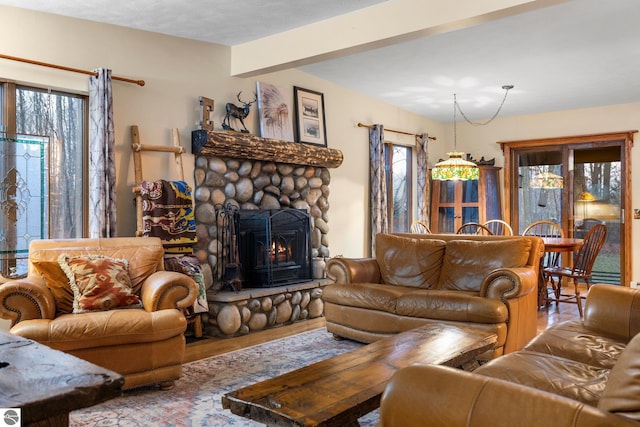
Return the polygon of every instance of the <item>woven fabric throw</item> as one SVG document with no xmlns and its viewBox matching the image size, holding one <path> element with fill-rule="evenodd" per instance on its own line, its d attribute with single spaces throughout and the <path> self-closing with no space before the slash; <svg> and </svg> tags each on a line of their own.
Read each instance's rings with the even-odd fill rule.
<svg viewBox="0 0 640 427">
<path fill-rule="evenodd" d="M 190 186 L 184 181 L 171 181 L 160 180 L 156 181 L 141 181 L 140 192 L 142 198 L 143 224 L 143 236 L 156 237 L 160 238 L 167 254 L 191 254 L 196 240 L 196 229 L 192 198 L 192 192 Z"/>
</svg>

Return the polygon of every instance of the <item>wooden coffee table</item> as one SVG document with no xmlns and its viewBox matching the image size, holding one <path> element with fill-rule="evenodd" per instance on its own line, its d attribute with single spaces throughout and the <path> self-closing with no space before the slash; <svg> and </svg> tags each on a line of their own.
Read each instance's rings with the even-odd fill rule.
<svg viewBox="0 0 640 427">
<path fill-rule="evenodd" d="M 480 354 L 490 349 L 497 342 L 497 336 L 493 333 L 476 329 L 434 323 L 416 328 L 372 343 L 350 352 L 318 362 L 294 371 L 225 394 L 222 398 L 223 407 L 238 415 L 272 426 L 359 426 L 357 419 L 379 407 L 381 396 L 390 378 L 397 370 L 415 363 L 437 364 L 458 367 L 473 360 Z"/>
<path fill-rule="evenodd" d="M 44 345 L 0 330 L 0 408 L 21 408 L 21 426 L 69 426 L 69 412 L 77 409 L 88 407 L 121 395 L 121 390 L 125 379 L 119 374 Z M 1 422 L 0 425 L 8 425 Z"/>
</svg>

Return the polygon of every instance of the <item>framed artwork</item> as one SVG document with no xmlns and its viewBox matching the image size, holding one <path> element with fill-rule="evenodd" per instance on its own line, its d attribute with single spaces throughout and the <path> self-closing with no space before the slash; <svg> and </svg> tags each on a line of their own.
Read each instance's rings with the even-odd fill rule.
<svg viewBox="0 0 640 427">
<path fill-rule="evenodd" d="M 257 82 L 258 107 L 261 136 L 266 138 L 270 138 L 288 141 L 294 141 L 293 128 L 293 122 L 291 114 L 290 99 L 290 94 L 273 85 L 265 83 Z"/>
<path fill-rule="evenodd" d="M 327 146 L 324 103 L 324 99 L 322 93 L 294 86 L 294 101 L 296 117 L 296 141 L 306 143 L 324 146 Z"/>
</svg>

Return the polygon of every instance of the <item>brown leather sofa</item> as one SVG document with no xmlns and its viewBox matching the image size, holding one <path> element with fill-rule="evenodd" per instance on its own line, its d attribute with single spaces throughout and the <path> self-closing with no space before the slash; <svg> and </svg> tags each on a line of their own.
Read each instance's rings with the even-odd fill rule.
<svg viewBox="0 0 640 427">
<path fill-rule="evenodd" d="M 520 351 L 501 356 L 470 372 L 439 366 L 415 365 L 399 370 L 386 387 L 381 403 L 380 424 L 385 427 L 415 427 L 487 425 L 497 426 L 542 425 L 547 427 L 566 426 L 640 426 L 640 294 L 638 290 L 610 285 L 593 285 L 587 297 L 583 321 L 568 321 L 552 326 L 535 338 Z"/>
<path fill-rule="evenodd" d="M 536 335 L 537 320 L 537 278 L 543 247 L 542 238 L 527 236 L 496 236 L 437 234 L 379 234 L 376 238 L 376 256 L 372 258 L 332 258 L 326 263 L 327 276 L 336 283 L 324 287 L 323 294 L 327 330 L 335 335 L 363 342 L 370 342 L 432 322 L 471 326 L 496 333 L 498 337 L 496 347 L 481 357 L 492 358 L 519 349 Z"/>
<path fill-rule="evenodd" d="M 26 278 L 0 284 L 0 317 L 13 321 L 10 332 L 68 353 L 121 374 L 125 377 L 124 389 L 158 382 L 162 388 L 170 388 L 181 374 L 185 348 L 186 320 L 181 310 L 191 306 L 197 296 L 197 284 L 187 275 L 163 270 L 164 249 L 159 238 L 126 237 L 122 238 L 59 240 L 40 240 L 31 242 L 29 249 L 28 274 Z M 131 305 L 97 311 L 87 311 L 95 308 L 79 298 L 71 287 L 69 278 L 60 263 L 61 254 L 67 260 L 102 260 L 104 256 L 117 260 L 114 277 L 128 284 L 118 291 L 126 293 L 126 298 L 116 300 Z M 112 273 L 95 273 L 81 264 L 80 269 L 74 268 L 74 285 L 87 283 L 86 291 L 90 293 L 96 275 L 108 276 Z M 112 305 L 116 299 L 108 294 L 113 290 L 107 289 L 105 304 Z M 128 274 L 122 266 L 128 266 Z"/>
</svg>

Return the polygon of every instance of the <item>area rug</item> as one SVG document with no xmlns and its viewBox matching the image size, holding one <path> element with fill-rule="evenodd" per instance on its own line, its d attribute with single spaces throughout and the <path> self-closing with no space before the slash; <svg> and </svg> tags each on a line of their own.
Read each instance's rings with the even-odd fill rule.
<svg viewBox="0 0 640 427">
<path fill-rule="evenodd" d="M 358 348 L 362 345 L 348 340 L 337 341 L 323 328 L 310 331 L 232 352 L 190 363 L 184 365 L 183 374 L 172 390 L 164 391 L 152 387 L 140 388 L 125 392 L 123 396 L 89 408 L 72 412 L 70 416 L 70 427 L 101 426 L 167 426 L 184 427 L 211 426 L 262 426 L 262 424 L 237 416 L 222 408 L 221 398 L 225 393 Z M 379 418 L 376 410 L 360 419 L 361 426 L 374 426 Z"/>
</svg>

